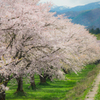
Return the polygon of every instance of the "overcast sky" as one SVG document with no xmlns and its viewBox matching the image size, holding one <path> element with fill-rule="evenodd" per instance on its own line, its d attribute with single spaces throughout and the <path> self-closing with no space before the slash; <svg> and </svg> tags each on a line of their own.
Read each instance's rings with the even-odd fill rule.
<svg viewBox="0 0 100 100">
<path fill-rule="evenodd" d="M 59 6 L 63 6 L 74 7 L 80 5 L 82 5 L 94 2 L 100 1 L 100 0 L 40 0 L 40 2 L 51 2 L 56 5 Z"/>
</svg>

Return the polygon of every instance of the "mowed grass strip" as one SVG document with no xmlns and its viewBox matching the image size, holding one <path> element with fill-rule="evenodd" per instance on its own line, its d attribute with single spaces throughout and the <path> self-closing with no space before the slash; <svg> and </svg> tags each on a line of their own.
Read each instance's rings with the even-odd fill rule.
<svg viewBox="0 0 100 100">
<path fill-rule="evenodd" d="M 25 93 L 14 94 L 15 90 L 16 92 L 17 84 L 13 86 L 11 83 L 12 81 L 9 82 L 8 87 L 9 87 L 11 88 L 7 91 L 6 92 L 6 100 L 83 100 L 79 98 L 85 98 L 86 95 L 88 91 L 91 87 L 93 81 L 97 74 L 100 69 L 99 65 L 97 66 L 94 64 L 90 64 L 92 65 L 88 65 L 83 68 L 81 72 L 78 72 L 78 74 L 73 73 L 73 72 L 65 75 L 67 76 L 66 80 L 56 80 L 56 79 L 52 82 L 48 80 L 46 84 L 41 84 L 40 86 L 39 81 L 39 77 L 37 76 L 35 76 L 36 88 L 36 90 L 28 89 L 28 86 L 31 84 L 25 84 L 25 80 L 26 81 L 24 78 L 24 84 L 23 86 Z"/>
</svg>

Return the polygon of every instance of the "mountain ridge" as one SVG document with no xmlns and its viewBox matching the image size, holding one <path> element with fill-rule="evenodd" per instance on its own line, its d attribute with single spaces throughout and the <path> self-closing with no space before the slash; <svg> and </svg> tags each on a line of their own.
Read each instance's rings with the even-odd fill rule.
<svg viewBox="0 0 100 100">
<path fill-rule="evenodd" d="M 54 6 L 56 7 L 53 6 L 50 11 L 53 12 L 57 11 L 56 12 L 58 13 L 62 11 L 63 9 L 63 12 L 66 11 L 64 12 L 69 11 L 83 11 L 89 9 L 87 10 L 97 9 L 95 8 L 100 8 L 100 1 L 96 2 L 94 2 L 84 5 L 73 7 L 72 8 L 63 6 Z M 62 10 L 59 9 L 63 8 L 62 9 Z"/>
<path fill-rule="evenodd" d="M 56 15 L 55 16 L 62 14 L 66 14 L 64 15 L 66 16 L 70 19 L 72 19 L 72 22 L 76 24 L 80 24 L 86 26 L 86 28 L 100 28 L 100 23 L 99 25 L 100 19 L 100 0 L 99 2 L 95 2 L 80 6 L 77 6 L 72 8 L 60 6 L 61 7 L 57 6 L 53 7 L 55 8 L 51 8 L 50 12 L 56 12 Z"/>
</svg>

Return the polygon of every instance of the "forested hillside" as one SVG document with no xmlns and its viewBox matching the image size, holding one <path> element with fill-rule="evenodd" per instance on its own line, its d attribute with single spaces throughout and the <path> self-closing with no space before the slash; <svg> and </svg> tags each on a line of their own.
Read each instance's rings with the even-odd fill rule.
<svg viewBox="0 0 100 100">
<path fill-rule="evenodd" d="M 73 18 L 72 22 L 78 24 L 80 24 L 90 28 L 90 27 L 93 28 L 91 27 L 98 28 L 99 27 L 100 29 L 100 22 L 99 24 L 100 20 L 100 8 L 96 8 L 98 9 L 88 10 L 81 13 L 75 17 Z"/>
<path fill-rule="evenodd" d="M 100 2 L 93 2 L 95 3 L 85 4 L 87 5 L 78 6 L 71 8 L 60 6 L 54 6 L 51 10 L 50 12 L 56 12 L 56 15 L 55 16 L 62 14 L 66 14 L 64 15 L 66 16 L 70 19 L 72 19 L 72 22 L 76 24 L 80 24 L 86 26 L 86 28 L 100 28 L 100 23 L 99 25 L 100 19 L 100 12 L 99 14 L 100 10 Z"/>
</svg>

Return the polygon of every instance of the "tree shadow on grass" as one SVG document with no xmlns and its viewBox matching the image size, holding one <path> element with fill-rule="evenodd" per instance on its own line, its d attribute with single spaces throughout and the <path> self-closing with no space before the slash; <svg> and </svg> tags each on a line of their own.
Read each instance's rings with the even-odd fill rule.
<svg viewBox="0 0 100 100">
<path fill-rule="evenodd" d="M 22 92 L 18 91 L 13 94 L 16 96 L 27 96 L 27 95 L 23 90 Z"/>
</svg>

